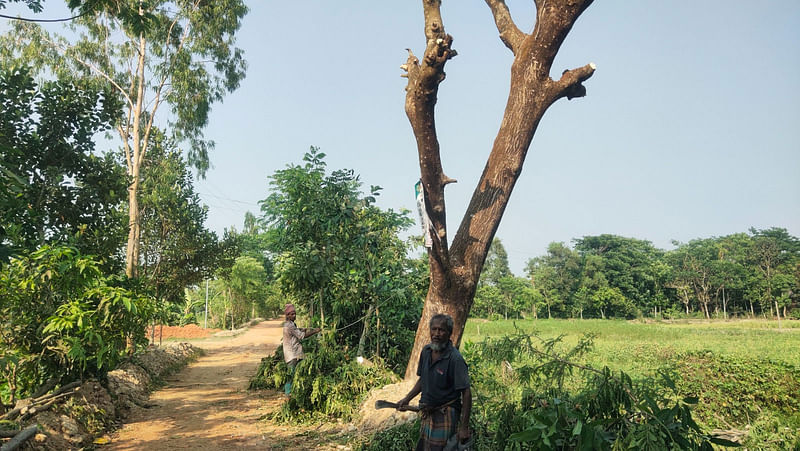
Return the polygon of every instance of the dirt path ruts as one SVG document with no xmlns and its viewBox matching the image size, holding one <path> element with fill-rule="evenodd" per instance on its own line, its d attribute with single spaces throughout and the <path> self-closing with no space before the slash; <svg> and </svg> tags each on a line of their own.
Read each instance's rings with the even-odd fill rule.
<svg viewBox="0 0 800 451">
<path fill-rule="evenodd" d="M 265 321 L 234 338 L 208 340 L 196 343 L 207 354 L 166 380 L 167 385 L 151 395 L 150 402 L 155 406 L 134 410 L 121 428 L 113 434 L 111 443 L 102 449 L 119 450 L 162 450 L 213 449 L 217 450 L 270 449 L 280 437 L 260 419 L 280 403 L 280 395 L 275 391 L 247 392 L 247 386 L 261 358 L 273 352 L 281 339 L 281 321 Z"/>
</svg>

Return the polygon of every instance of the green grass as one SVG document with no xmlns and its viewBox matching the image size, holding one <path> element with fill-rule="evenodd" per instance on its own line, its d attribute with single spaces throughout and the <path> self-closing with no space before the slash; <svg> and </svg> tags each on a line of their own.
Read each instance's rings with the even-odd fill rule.
<svg viewBox="0 0 800 451">
<path fill-rule="evenodd" d="M 515 327 L 527 332 L 536 332 L 541 338 L 552 338 L 563 334 L 564 344 L 573 345 L 586 333 L 596 334 L 594 350 L 583 362 L 596 367 L 607 366 L 612 369 L 625 371 L 634 377 L 649 375 L 653 369 L 664 364 L 677 354 L 692 351 L 712 351 L 719 354 L 735 357 L 771 360 L 800 367 L 800 321 L 783 321 L 780 331 L 776 321 L 754 320 L 728 321 L 709 321 L 651 322 L 591 319 L 583 320 L 538 319 L 486 321 L 472 318 L 467 323 L 462 341 L 480 342 L 488 336 L 501 336 L 513 333 Z"/>
</svg>

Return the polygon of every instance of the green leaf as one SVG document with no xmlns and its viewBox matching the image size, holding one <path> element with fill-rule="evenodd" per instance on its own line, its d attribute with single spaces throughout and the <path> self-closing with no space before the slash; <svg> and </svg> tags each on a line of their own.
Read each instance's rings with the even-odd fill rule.
<svg viewBox="0 0 800 451">
<path fill-rule="evenodd" d="M 573 429 L 572 434 L 573 436 L 577 436 L 581 434 L 583 424 L 582 421 L 579 420 L 575 425 Z"/>
<path fill-rule="evenodd" d="M 510 440 L 518 442 L 530 442 L 535 440 L 539 438 L 541 434 L 539 431 L 532 429 L 529 429 L 509 435 Z"/>
</svg>

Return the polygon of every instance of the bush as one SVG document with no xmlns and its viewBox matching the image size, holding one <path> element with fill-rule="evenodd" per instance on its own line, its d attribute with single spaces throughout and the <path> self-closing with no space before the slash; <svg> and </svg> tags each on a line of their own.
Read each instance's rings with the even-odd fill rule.
<svg viewBox="0 0 800 451">
<path fill-rule="evenodd" d="M 146 343 L 145 328 L 154 311 L 152 299 L 138 295 L 124 278 L 103 276 L 99 260 L 80 255 L 75 248 L 45 246 L 25 257 L 12 260 L 0 273 L 0 372 L 6 376 L 0 387 L 4 401 L 29 394 L 47 380 L 53 377 L 63 383 L 85 376 L 100 376 L 115 366 L 124 355 L 129 336 L 142 345 Z"/>
<path fill-rule="evenodd" d="M 272 355 L 262 358 L 254 376 L 250 381 L 249 386 L 249 390 L 266 389 L 277 389 L 282 390 L 284 385 L 288 379 L 288 368 L 284 361 L 282 345 L 278 347 Z"/>
<path fill-rule="evenodd" d="M 783 413 L 764 415 L 760 416 L 753 424 L 743 444 L 748 449 L 800 450 L 800 412 L 795 412 L 790 414 Z"/>
</svg>

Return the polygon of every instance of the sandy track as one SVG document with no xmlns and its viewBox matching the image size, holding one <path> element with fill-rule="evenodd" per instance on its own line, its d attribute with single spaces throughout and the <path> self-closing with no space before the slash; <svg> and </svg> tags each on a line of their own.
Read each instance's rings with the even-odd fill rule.
<svg viewBox="0 0 800 451">
<path fill-rule="evenodd" d="M 254 326 L 241 335 L 233 338 L 207 340 L 195 343 L 207 354 L 166 380 L 167 385 L 151 395 L 150 402 L 155 406 L 148 408 L 138 408 L 133 411 L 122 428 L 113 434 L 111 443 L 103 449 L 122 450 L 160 450 L 213 449 L 218 450 L 269 449 L 282 437 L 260 419 L 280 403 L 280 395 L 273 391 L 247 392 L 247 386 L 262 357 L 272 353 L 281 340 L 281 321 L 267 321 Z"/>
</svg>

